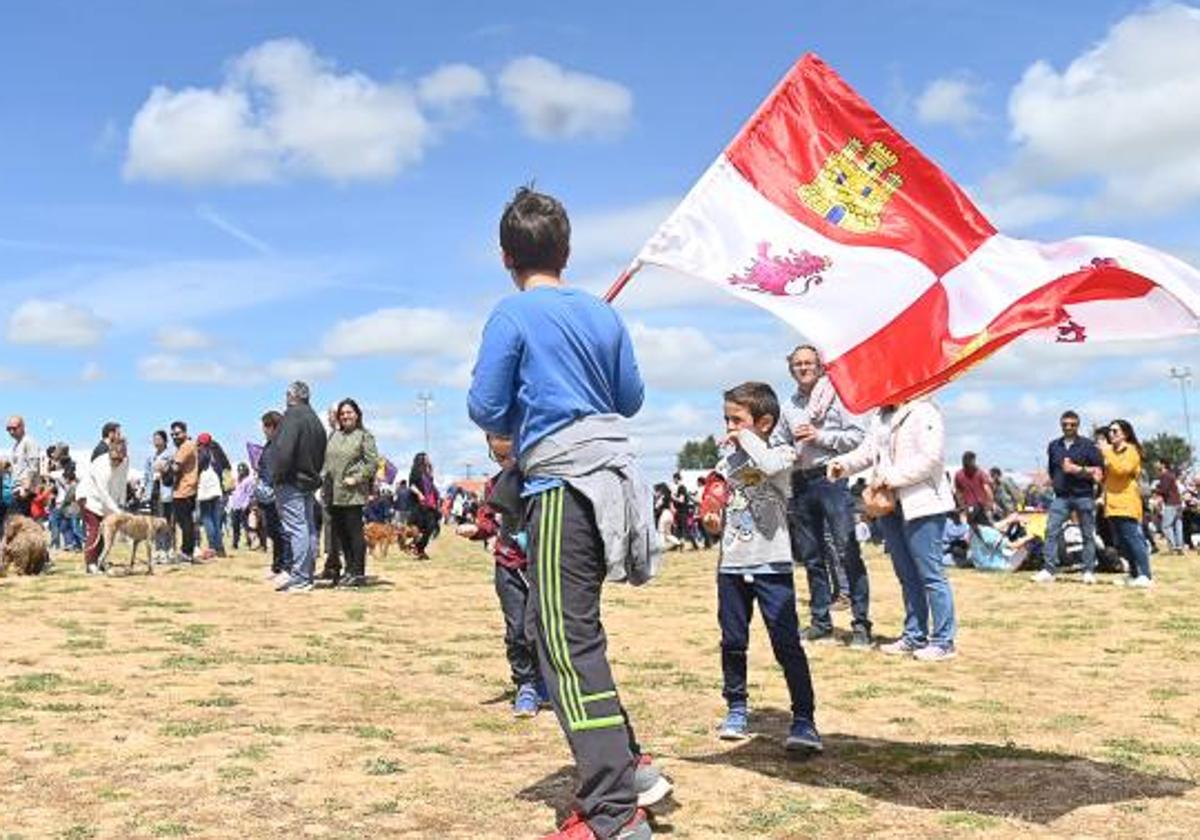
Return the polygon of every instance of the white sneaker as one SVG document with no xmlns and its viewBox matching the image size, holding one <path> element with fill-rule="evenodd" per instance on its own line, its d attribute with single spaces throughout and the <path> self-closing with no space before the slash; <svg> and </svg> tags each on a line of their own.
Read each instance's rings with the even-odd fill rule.
<svg viewBox="0 0 1200 840">
<path fill-rule="evenodd" d="M 1041 584 L 1052 583 L 1055 581 L 1055 576 L 1050 572 L 1044 569 L 1043 569 L 1032 575 L 1030 579 L 1032 582 Z"/>
<path fill-rule="evenodd" d="M 1097 581 L 1095 574 L 1092 572 L 1084 572 L 1082 578 L 1082 582 L 1086 585 L 1094 585 Z"/>
<path fill-rule="evenodd" d="M 1132 588 L 1138 588 L 1147 589 L 1153 587 L 1153 582 L 1151 578 L 1144 576 L 1139 576 L 1129 581 L 1127 585 Z"/>
</svg>

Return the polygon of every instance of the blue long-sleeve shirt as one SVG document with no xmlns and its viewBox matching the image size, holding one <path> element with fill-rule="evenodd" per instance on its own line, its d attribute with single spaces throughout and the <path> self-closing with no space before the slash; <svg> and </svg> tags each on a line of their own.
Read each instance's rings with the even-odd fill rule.
<svg viewBox="0 0 1200 840">
<path fill-rule="evenodd" d="M 518 456 L 545 437 L 585 416 L 617 413 L 630 418 L 642 407 L 644 388 L 629 334 L 615 309 L 592 295 L 572 287 L 539 287 L 509 296 L 499 303 L 486 323 L 468 397 L 470 419 L 487 432 L 513 437 Z"/>
</svg>

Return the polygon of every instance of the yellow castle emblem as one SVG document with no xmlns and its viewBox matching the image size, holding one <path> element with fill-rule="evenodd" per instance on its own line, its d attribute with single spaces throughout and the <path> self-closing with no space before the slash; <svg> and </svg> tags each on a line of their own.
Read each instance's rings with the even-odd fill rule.
<svg viewBox="0 0 1200 840">
<path fill-rule="evenodd" d="M 811 182 L 800 185 L 797 189 L 798 198 L 811 210 L 829 222 L 851 232 L 866 233 L 878 230 L 883 209 L 893 194 L 903 183 L 900 175 L 888 171 L 897 165 L 898 156 L 883 143 L 876 141 L 863 153 L 863 142 L 851 137 L 844 147 L 831 155 Z"/>
</svg>

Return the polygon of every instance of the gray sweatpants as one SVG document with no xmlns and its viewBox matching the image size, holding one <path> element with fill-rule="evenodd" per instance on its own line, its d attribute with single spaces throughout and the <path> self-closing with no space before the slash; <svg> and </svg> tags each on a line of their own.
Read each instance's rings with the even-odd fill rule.
<svg viewBox="0 0 1200 840">
<path fill-rule="evenodd" d="M 527 618 L 532 636 L 536 636 L 540 669 L 558 719 L 575 758 L 580 784 L 575 803 L 598 838 L 609 838 L 634 816 L 637 796 L 633 785 L 634 759 L 640 752 L 626 713 L 618 697 L 606 653 L 606 635 L 600 619 L 600 596 L 607 569 L 604 551 L 591 506 L 583 496 L 565 485 L 539 494 L 532 500 L 528 515 L 530 591 Z"/>
</svg>

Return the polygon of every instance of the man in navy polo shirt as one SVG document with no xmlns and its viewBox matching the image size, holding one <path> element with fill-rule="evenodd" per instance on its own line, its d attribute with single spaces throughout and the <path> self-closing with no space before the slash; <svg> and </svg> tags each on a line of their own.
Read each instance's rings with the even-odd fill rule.
<svg viewBox="0 0 1200 840">
<path fill-rule="evenodd" d="M 1033 582 L 1050 583 L 1054 581 L 1057 570 L 1058 550 L 1064 524 L 1075 511 L 1083 538 L 1083 581 L 1087 584 L 1095 583 L 1095 535 L 1096 485 L 1101 480 L 1103 471 L 1103 458 L 1097 446 L 1089 439 L 1079 435 L 1079 416 L 1073 411 L 1068 410 L 1061 416 L 1060 423 L 1063 435 L 1048 444 L 1048 472 L 1052 481 L 1054 497 L 1049 509 L 1046 526 L 1043 569 L 1032 576 Z"/>
</svg>

